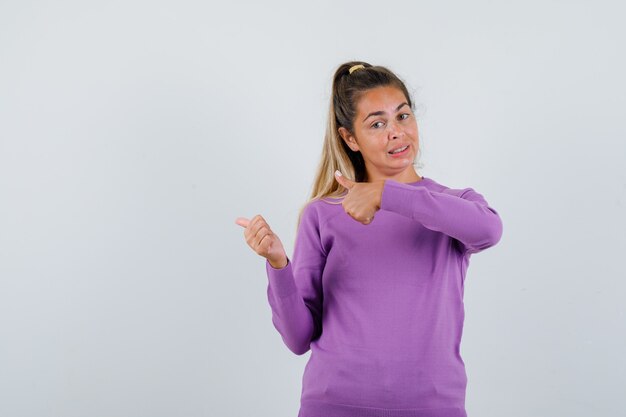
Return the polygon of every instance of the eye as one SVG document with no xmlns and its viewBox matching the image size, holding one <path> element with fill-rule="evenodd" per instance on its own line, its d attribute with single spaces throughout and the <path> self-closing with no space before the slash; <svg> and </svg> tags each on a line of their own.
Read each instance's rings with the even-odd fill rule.
<svg viewBox="0 0 626 417">
<path fill-rule="evenodd" d="M 404 113 L 399 116 L 402 120 L 405 120 L 409 118 L 411 116 L 407 113 Z M 405 116 L 407 117 L 402 117 Z"/>
<path fill-rule="evenodd" d="M 380 123 L 384 123 L 382 122 L 377 122 L 375 123 L 370 127 L 377 128 L 379 127 L 377 125 Z"/>
</svg>

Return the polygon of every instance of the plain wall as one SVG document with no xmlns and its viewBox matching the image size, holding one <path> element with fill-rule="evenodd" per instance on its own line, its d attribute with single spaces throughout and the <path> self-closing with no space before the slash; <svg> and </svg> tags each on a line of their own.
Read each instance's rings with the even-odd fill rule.
<svg viewBox="0 0 626 417">
<path fill-rule="evenodd" d="M 342 61 L 361 60 L 391 68 L 407 82 L 417 104 L 422 153 L 420 173 L 452 188 L 474 187 L 500 213 L 505 231 L 498 245 L 472 257 L 465 285 L 466 320 L 461 351 L 468 373 L 467 410 L 470 417 L 616 416 L 625 413 L 622 398 L 626 388 L 625 241 L 626 186 L 624 8 L 619 2 L 484 1 L 462 2 L 283 2 L 119 1 L 101 2 L 0 1 L 0 415 L 15 417 L 297 416 L 302 373 L 310 352 L 298 357 L 287 349 L 271 322 L 264 261 L 248 247 L 234 218 L 262 214 L 292 254 L 297 212 L 308 197 L 321 150 L 333 72 Z"/>
</svg>

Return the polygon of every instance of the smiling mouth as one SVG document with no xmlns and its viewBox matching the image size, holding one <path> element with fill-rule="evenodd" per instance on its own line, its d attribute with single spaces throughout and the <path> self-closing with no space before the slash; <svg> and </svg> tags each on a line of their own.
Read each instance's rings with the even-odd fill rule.
<svg viewBox="0 0 626 417">
<path fill-rule="evenodd" d="M 408 149 L 409 145 L 404 146 L 406 147 L 400 148 L 392 152 L 387 152 L 392 155 L 402 153 Z"/>
</svg>

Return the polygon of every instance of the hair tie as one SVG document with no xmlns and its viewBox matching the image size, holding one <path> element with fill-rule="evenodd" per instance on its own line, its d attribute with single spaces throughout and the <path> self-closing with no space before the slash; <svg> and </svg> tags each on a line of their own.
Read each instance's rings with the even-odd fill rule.
<svg viewBox="0 0 626 417">
<path fill-rule="evenodd" d="M 355 71 L 359 69 L 363 69 L 365 68 L 364 65 L 360 64 L 358 64 L 351 67 L 350 66 L 349 73 L 351 74 Z"/>
</svg>

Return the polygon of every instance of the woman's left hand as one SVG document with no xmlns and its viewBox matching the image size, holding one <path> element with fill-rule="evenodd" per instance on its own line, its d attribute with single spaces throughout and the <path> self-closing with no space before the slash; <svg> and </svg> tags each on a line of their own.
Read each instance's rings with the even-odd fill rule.
<svg viewBox="0 0 626 417">
<path fill-rule="evenodd" d="M 348 189 L 348 193 L 343 200 L 342 205 L 347 214 L 348 214 L 356 220 L 366 225 L 372 222 L 375 214 L 380 208 L 380 206 L 384 184 L 384 180 L 365 183 L 366 182 L 359 183 L 346 178 L 336 171 L 335 177 L 339 184 Z"/>
</svg>

